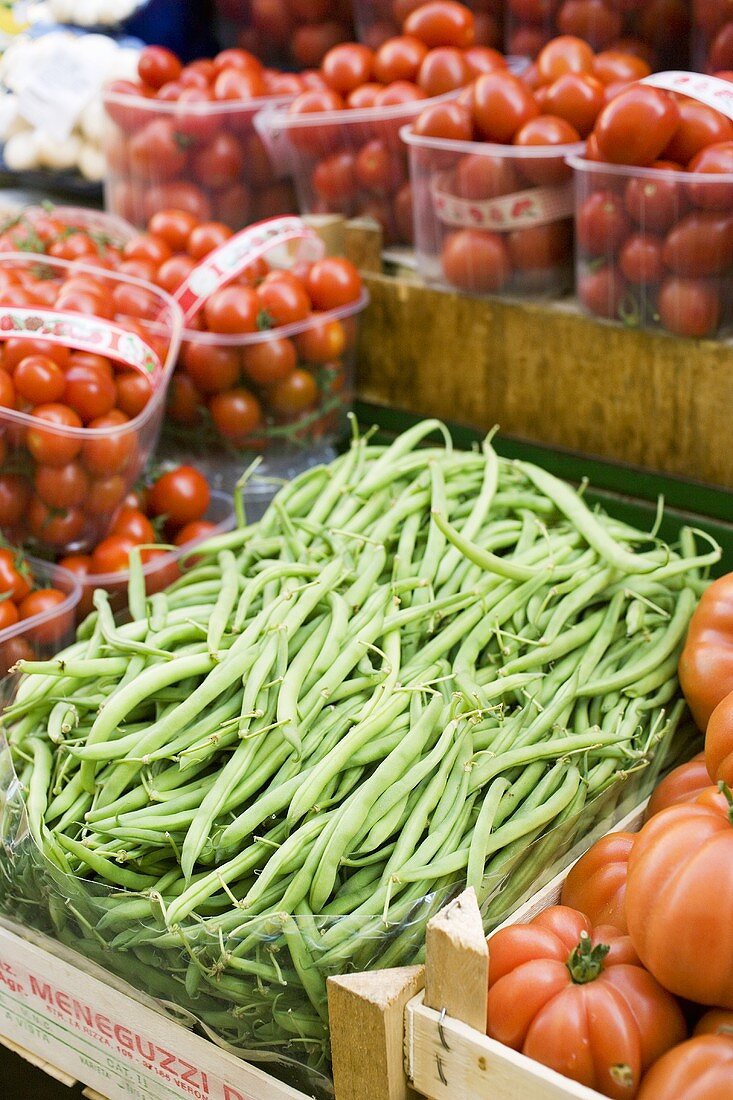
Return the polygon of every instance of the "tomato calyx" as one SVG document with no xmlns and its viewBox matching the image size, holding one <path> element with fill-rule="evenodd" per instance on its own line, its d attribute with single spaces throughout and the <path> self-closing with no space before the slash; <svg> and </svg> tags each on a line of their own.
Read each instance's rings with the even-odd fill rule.
<svg viewBox="0 0 733 1100">
<path fill-rule="evenodd" d="M 258 331 L 268 331 L 277 327 L 274 319 L 267 309 L 261 309 L 257 315 L 256 323 Z"/>
<path fill-rule="evenodd" d="M 566 965 L 574 984 L 586 984 L 597 979 L 603 970 L 603 963 L 610 950 L 610 946 L 603 944 L 593 945 L 590 935 L 584 930 L 580 936 L 580 940 L 568 959 Z"/>
<path fill-rule="evenodd" d="M 718 791 L 723 794 L 728 804 L 728 811 L 727 809 L 729 823 L 733 826 L 733 792 L 725 780 L 720 780 L 718 783 Z"/>
<path fill-rule="evenodd" d="M 609 1073 L 613 1080 L 622 1087 L 632 1089 L 636 1085 L 633 1072 L 630 1066 L 625 1063 L 619 1063 L 610 1067 Z"/>
</svg>

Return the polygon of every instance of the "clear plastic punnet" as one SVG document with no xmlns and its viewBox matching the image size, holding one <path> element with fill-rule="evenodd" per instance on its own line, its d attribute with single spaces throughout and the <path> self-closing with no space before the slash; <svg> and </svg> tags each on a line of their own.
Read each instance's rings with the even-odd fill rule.
<svg viewBox="0 0 733 1100">
<path fill-rule="evenodd" d="M 428 282 L 474 294 L 531 297 L 559 297 L 573 287 L 573 197 L 572 174 L 565 157 L 583 152 L 584 143 L 567 146 L 515 146 L 417 136 L 409 126 L 401 134 L 410 151 L 410 175 L 413 194 L 414 238 L 419 270 Z"/>
<path fill-rule="evenodd" d="M 733 205 L 733 173 L 705 173 L 605 164 L 574 157 L 569 160 L 575 174 L 576 287 L 581 304 L 594 315 L 630 326 L 666 331 L 682 337 L 719 337 L 729 333 L 733 320 L 733 239 L 729 228 Z"/>
<path fill-rule="evenodd" d="M 65 593 L 65 599 L 60 603 L 0 631 L 0 704 L 4 704 L 12 688 L 12 678 L 7 676 L 9 671 L 19 660 L 44 659 L 56 653 L 73 639 L 77 608 L 82 596 L 81 585 L 69 571 L 30 557 L 27 561 L 30 574 L 33 579 L 33 590 L 53 588 Z"/>
<path fill-rule="evenodd" d="M 140 280 L 81 263 L 24 253 L 0 253 L 4 284 L 0 297 L 0 361 L 9 402 L 0 408 L 0 530 L 12 542 L 55 554 L 83 551 L 97 543 L 109 531 L 119 507 L 145 467 L 157 443 L 162 425 L 167 390 L 179 352 L 183 318 L 179 305 L 163 291 Z M 22 402 L 16 368 L 30 356 L 49 363 L 62 388 L 55 402 Z M 119 409 L 122 378 L 137 380 L 135 408 L 127 406 L 131 416 Z M 98 413 L 80 416 L 81 401 L 91 414 L 90 402 L 100 402 Z M 76 311 L 102 306 L 105 317 Z"/>
<path fill-rule="evenodd" d="M 148 99 L 107 89 L 102 95 L 106 113 L 105 148 L 108 169 L 105 182 L 106 209 L 142 229 L 156 212 L 167 209 L 186 209 L 201 221 L 218 220 L 235 230 L 273 216 L 295 212 L 296 204 L 291 182 L 276 170 L 254 125 L 254 118 L 264 107 L 281 107 L 289 101 L 281 97 L 266 97 L 250 101 L 174 102 Z"/>
</svg>

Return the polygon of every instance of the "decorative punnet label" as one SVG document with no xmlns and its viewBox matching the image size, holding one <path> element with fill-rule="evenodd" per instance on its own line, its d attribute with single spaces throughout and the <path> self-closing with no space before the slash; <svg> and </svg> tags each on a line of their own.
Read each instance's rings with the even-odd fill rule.
<svg viewBox="0 0 733 1100">
<path fill-rule="evenodd" d="M 438 185 L 433 192 L 433 205 L 439 220 L 447 226 L 466 228 L 471 227 L 499 231 L 506 231 L 551 223 L 571 216 L 574 209 L 574 199 L 572 183 L 550 188 L 534 188 L 489 200 L 467 200 L 451 194 Z"/>
</svg>

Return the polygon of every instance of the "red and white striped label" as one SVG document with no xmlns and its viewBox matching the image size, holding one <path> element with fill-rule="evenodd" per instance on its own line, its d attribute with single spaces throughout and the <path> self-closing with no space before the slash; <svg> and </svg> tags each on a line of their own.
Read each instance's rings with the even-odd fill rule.
<svg viewBox="0 0 733 1100">
<path fill-rule="evenodd" d="M 193 270 L 174 296 L 183 311 L 185 321 L 190 321 L 213 293 L 245 270 L 249 265 L 266 256 L 274 266 L 291 266 L 296 262 L 315 262 L 325 254 L 325 246 L 321 238 L 298 217 L 285 216 L 254 224 L 232 237 L 211 253 Z M 292 245 L 297 246 L 293 254 Z"/>
<path fill-rule="evenodd" d="M 46 309 L 0 306 L 0 341 L 15 337 L 38 339 L 107 357 L 145 375 L 155 389 L 162 376 L 163 370 L 159 356 L 139 335 L 113 323 L 83 314 Z"/>
<path fill-rule="evenodd" d="M 470 227 L 501 231 L 506 231 L 551 223 L 571 216 L 574 209 L 573 185 L 569 183 L 557 187 L 534 188 L 489 200 L 467 200 L 451 194 L 438 187 L 433 191 L 433 202 L 436 213 L 441 222 L 451 227 Z"/>
<path fill-rule="evenodd" d="M 718 111 L 733 121 L 733 83 L 719 78 L 698 73 L 681 71 L 665 71 L 643 78 L 639 83 L 659 88 L 671 92 L 676 92 L 697 100 Z"/>
</svg>

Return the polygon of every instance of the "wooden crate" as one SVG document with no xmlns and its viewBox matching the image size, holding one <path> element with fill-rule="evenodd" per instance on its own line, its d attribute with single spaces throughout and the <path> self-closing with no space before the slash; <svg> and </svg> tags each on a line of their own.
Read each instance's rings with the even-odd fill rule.
<svg viewBox="0 0 733 1100">
<path fill-rule="evenodd" d="M 0 1042 L 65 1085 L 82 1082 L 92 1100 L 309 1100 L 307 1095 L 276 1080 L 266 1072 L 197 1035 L 161 1012 L 156 1003 L 62 945 L 4 921 L 0 922 Z"/>
<path fill-rule="evenodd" d="M 733 342 L 683 339 L 600 321 L 583 313 L 572 298 L 557 303 L 483 299 L 426 287 L 410 268 L 393 266 L 391 275 L 377 269 L 374 236 L 362 224 L 348 224 L 344 248 L 361 266 L 373 301 L 361 320 L 356 390 L 362 400 L 422 415 L 433 415 L 486 431 L 498 424 L 504 435 L 733 489 L 733 450 L 728 444 L 733 395 Z"/>
<path fill-rule="evenodd" d="M 471 888 L 443 909 L 427 927 L 425 968 L 386 971 L 379 975 L 361 974 L 328 979 L 336 1100 L 485 1100 L 605 1100 L 598 1092 L 578 1084 L 485 1036 L 489 954 L 475 893 Z M 514 913 L 503 926 L 525 922 L 559 900 L 568 867 Z M 645 802 L 620 821 L 612 831 L 637 831 L 643 819 Z M 423 991 L 413 994 L 416 985 L 424 985 Z"/>
</svg>

